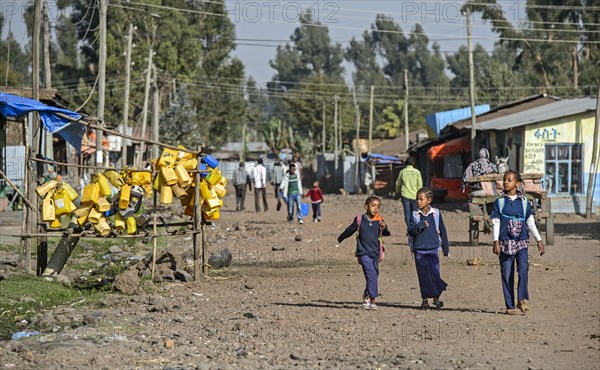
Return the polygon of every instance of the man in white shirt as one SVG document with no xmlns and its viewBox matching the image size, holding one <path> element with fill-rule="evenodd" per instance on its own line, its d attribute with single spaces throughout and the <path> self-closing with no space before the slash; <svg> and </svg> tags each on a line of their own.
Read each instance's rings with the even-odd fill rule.
<svg viewBox="0 0 600 370">
<path fill-rule="evenodd" d="M 268 207 L 266 193 L 266 188 L 267 178 L 266 169 L 263 164 L 263 159 L 259 157 L 257 164 L 254 168 L 252 172 L 253 176 L 252 177 L 254 183 L 255 205 L 256 212 L 260 212 L 259 194 L 262 194 L 264 210 L 266 212 L 268 211 Z"/>
</svg>

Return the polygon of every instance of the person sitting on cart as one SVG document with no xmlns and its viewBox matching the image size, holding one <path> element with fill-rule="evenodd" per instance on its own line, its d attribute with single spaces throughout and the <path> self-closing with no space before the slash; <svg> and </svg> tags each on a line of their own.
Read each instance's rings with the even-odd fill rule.
<svg viewBox="0 0 600 370">
<path fill-rule="evenodd" d="M 489 152 L 486 148 L 482 148 L 479 152 L 479 158 L 475 161 L 470 164 L 466 169 L 463 176 L 462 183 L 462 189 L 464 193 L 465 188 L 468 184 L 468 179 L 471 177 L 480 176 L 493 173 L 498 173 L 497 165 L 493 163 L 489 160 L 490 156 Z"/>
</svg>

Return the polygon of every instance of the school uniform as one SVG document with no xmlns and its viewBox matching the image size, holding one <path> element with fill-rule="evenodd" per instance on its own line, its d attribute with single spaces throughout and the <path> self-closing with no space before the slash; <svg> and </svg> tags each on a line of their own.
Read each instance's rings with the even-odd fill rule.
<svg viewBox="0 0 600 370">
<path fill-rule="evenodd" d="M 415 258 L 415 262 L 418 278 L 422 299 L 433 298 L 439 297 L 443 291 L 447 289 L 447 283 L 441 279 L 438 252 L 438 248 L 442 247 L 444 256 L 448 256 L 449 250 L 449 244 L 446 230 L 441 213 L 436 216 L 435 213 L 440 211 L 430 206 L 427 215 L 420 210 L 416 211 L 409 220 L 408 232 L 412 239 L 411 248 Z M 436 218 L 439 218 L 439 225 L 436 225 Z M 429 226 L 424 225 L 426 220 Z"/>
<path fill-rule="evenodd" d="M 380 254 L 380 243 L 379 239 L 380 231 L 380 225 L 379 221 L 369 220 L 365 213 L 354 218 L 353 223 L 346 228 L 338 237 L 338 243 L 351 236 L 357 231 L 359 232 L 357 239 L 356 254 L 362 267 L 366 282 L 365 293 L 372 298 L 379 296 L 378 283 L 378 277 L 379 271 L 378 266 Z M 382 237 L 391 235 L 387 226 L 381 232 Z M 361 217 L 360 230 L 358 228 L 357 217 Z"/>
<path fill-rule="evenodd" d="M 504 196 L 504 205 L 501 210 L 499 198 L 495 201 L 491 215 L 492 220 L 494 241 L 499 241 L 500 247 L 499 259 L 501 270 L 501 278 L 506 309 L 515 309 L 514 284 L 514 268 L 516 264 L 518 278 L 517 291 L 517 301 L 529 299 L 528 288 L 528 243 L 530 230 L 537 241 L 541 240 L 533 215 L 533 210 L 527 201 L 524 208 L 523 196 L 519 193 L 513 196 Z"/>
</svg>

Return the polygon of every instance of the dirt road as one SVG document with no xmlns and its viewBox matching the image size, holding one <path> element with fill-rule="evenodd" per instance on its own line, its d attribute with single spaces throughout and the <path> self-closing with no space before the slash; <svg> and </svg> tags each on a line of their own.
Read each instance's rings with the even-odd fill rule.
<svg viewBox="0 0 600 370">
<path fill-rule="evenodd" d="M 210 253 L 227 247 L 233 254 L 233 265 L 228 269 L 210 272 L 208 279 L 197 283 L 154 283 L 147 281 L 131 296 L 116 294 L 91 307 L 61 307 L 48 311 L 43 318 L 52 327 L 39 336 L 16 341 L 0 342 L 0 362 L 6 368 L 194 368 L 206 369 L 251 368 L 466 368 L 597 369 L 600 357 L 600 223 L 575 216 L 557 215 L 556 220 L 556 245 L 547 247 L 547 255 L 540 257 L 534 247 L 530 249 L 530 312 L 525 315 L 510 316 L 503 314 L 503 302 L 497 257 L 491 254 L 490 235 L 482 235 L 480 247 L 468 247 L 467 214 L 458 203 L 441 205 L 451 241 L 451 256 L 441 260 L 442 276 L 449 284 L 443 309 L 422 310 L 414 262 L 407 248 L 401 205 L 397 201 L 384 199 L 382 212 L 393 235 L 387 239 L 387 259 L 381 264 L 380 287 L 383 296 L 376 311 L 363 310 L 361 301 L 364 279 L 353 255 L 354 242 L 351 238 L 337 246 L 336 237 L 362 209 L 363 197 L 327 196 L 321 223 L 287 224 L 283 210 L 277 213 L 273 198 L 269 212 L 253 213 L 253 198 L 247 199 L 246 213 L 234 212 L 234 198 L 228 197 L 220 221 L 206 231 Z M 189 239 L 169 239 L 167 249 L 174 254 L 190 253 L 191 245 Z M 467 259 L 477 257 L 481 259 L 477 266 L 467 266 Z"/>
</svg>

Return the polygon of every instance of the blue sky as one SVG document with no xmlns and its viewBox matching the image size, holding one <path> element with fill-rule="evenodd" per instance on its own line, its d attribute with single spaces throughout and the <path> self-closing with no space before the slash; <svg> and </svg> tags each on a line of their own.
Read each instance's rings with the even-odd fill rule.
<svg viewBox="0 0 600 370">
<path fill-rule="evenodd" d="M 341 1 L 302 1 L 257 1 L 225 0 L 230 18 L 235 25 L 238 46 L 234 53 L 242 60 L 246 67 L 246 73 L 252 76 L 260 83 L 264 83 L 272 78 L 274 71 L 268 64 L 274 58 L 277 44 L 284 44 L 298 25 L 298 13 L 311 8 L 317 19 L 328 26 L 332 40 L 346 46 L 353 37 L 361 38 L 363 31 L 369 29 L 378 13 L 382 13 L 392 17 L 400 24 L 406 36 L 417 23 L 421 23 L 430 40 L 439 42 L 443 53 L 454 53 L 460 45 L 466 45 L 466 31 L 465 18 L 459 12 L 464 1 L 431 0 L 413 1 L 390 0 L 386 1 L 345 0 Z M 8 21 L 12 19 L 12 32 L 22 45 L 27 41 L 22 12 L 30 1 L 22 0 L 15 1 L 2 0 L 0 10 L 5 16 L 5 26 L 1 33 L 4 40 L 8 30 Z M 488 52 L 492 50 L 496 35 L 491 32 L 490 25 L 485 23 L 476 15 L 473 19 L 472 35 L 474 44 L 480 42 Z M 525 20 L 524 0 L 500 1 L 503 11 L 514 24 Z M 51 20 L 56 16 L 55 0 L 49 0 Z M 346 79 L 351 80 L 352 65 L 345 63 Z M 180 7 L 184 7 L 183 1 Z"/>
</svg>

